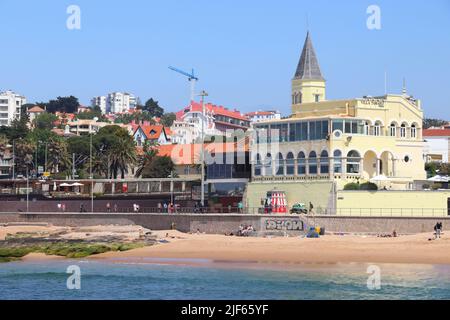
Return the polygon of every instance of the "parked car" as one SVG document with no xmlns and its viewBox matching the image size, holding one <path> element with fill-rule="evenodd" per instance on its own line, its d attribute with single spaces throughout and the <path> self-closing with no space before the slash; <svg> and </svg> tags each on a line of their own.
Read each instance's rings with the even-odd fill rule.
<svg viewBox="0 0 450 320">
<path fill-rule="evenodd" d="M 297 203 L 293 205 L 290 211 L 291 214 L 307 214 L 308 212 L 308 211 L 305 204 L 303 203 Z"/>
</svg>

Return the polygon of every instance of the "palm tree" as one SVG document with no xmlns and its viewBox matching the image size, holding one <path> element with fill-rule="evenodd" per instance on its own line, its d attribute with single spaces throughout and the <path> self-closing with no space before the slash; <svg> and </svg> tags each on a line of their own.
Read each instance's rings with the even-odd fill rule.
<svg viewBox="0 0 450 320">
<path fill-rule="evenodd" d="M 66 170 L 70 168 L 71 161 L 67 149 L 67 142 L 61 139 L 55 137 L 51 137 L 47 142 L 47 154 L 48 152 L 46 167 L 47 165 L 47 170 L 53 173 L 57 173 L 63 170 Z"/>
<path fill-rule="evenodd" d="M 116 180 L 117 177 L 120 170 L 122 180 L 125 178 L 125 174 L 128 170 L 128 165 L 134 165 L 137 161 L 136 152 L 134 143 L 130 143 L 130 139 L 119 138 L 116 142 L 111 149 L 109 153 L 109 158 L 112 172 Z"/>
<path fill-rule="evenodd" d="M 135 176 L 137 178 L 141 177 L 145 168 L 149 167 L 158 153 L 157 147 L 160 145 L 156 142 L 150 142 L 147 140 L 144 145 L 143 148 L 143 155 L 139 156 L 138 161 L 138 167 L 136 171 Z"/>
</svg>

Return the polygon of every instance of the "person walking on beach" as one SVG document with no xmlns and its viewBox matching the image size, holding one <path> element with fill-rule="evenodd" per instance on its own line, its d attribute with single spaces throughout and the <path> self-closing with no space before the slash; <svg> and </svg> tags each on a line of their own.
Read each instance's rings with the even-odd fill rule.
<svg viewBox="0 0 450 320">
<path fill-rule="evenodd" d="M 434 227 L 435 235 L 435 239 L 439 239 L 440 237 L 440 235 L 441 231 L 439 221 Z"/>
<path fill-rule="evenodd" d="M 111 204 L 108 202 L 106 205 L 106 210 L 109 214 L 111 211 Z"/>
<path fill-rule="evenodd" d="M 64 203 L 62 204 L 61 205 L 62 212 L 66 212 L 66 206 Z"/>
<path fill-rule="evenodd" d="M 158 202 L 157 207 L 157 212 L 160 213 L 161 213 L 162 210 L 162 206 L 161 202 Z"/>
<path fill-rule="evenodd" d="M 84 203 L 81 203 L 80 206 L 80 213 L 81 213 L 85 212 Z"/>
<path fill-rule="evenodd" d="M 118 212 L 118 208 L 117 204 L 114 204 L 114 212 L 117 213 Z"/>
<path fill-rule="evenodd" d="M 167 211 L 167 207 L 168 209 L 167 203 L 164 202 L 163 206 L 164 210 L 164 213 L 168 212 Z"/>
</svg>

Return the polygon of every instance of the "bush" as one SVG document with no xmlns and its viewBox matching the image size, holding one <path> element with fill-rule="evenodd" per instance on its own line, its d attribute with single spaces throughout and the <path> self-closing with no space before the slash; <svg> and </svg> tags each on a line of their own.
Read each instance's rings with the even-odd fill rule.
<svg viewBox="0 0 450 320">
<path fill-rule="evenodd" d="M 369 182 L 367 182 L 360 185 L 360 190 L 365 190 L 374 191 L 378 190 L 378 186 L 376 184 Z"/>
<path fill-rule="evenodd" d="M 353 183 L 348 183 L 344 186 L 344 190 L 359 190 L 360 187 L 358 183 L 357 183 L 351 182 Z"/>
</svg>

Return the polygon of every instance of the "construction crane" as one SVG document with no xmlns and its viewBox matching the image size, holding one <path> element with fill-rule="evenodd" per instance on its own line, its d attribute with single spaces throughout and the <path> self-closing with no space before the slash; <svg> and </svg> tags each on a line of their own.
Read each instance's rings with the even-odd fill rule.
<svg viewBox="0 0 450 320">
<path fill-rule="evenodd" d="M 195 76 L 193 68 L 191 73 L 189 73 L 184 71 L 173 67 L 169 66 L 169 69 L 183 75 L 187 77 L 191 84 L 191 100 L 189 101 L 194 101 L 195 95 L 195 85 L 198 80 L 199 82 L 199 79 Z"/>
</svg>

